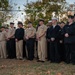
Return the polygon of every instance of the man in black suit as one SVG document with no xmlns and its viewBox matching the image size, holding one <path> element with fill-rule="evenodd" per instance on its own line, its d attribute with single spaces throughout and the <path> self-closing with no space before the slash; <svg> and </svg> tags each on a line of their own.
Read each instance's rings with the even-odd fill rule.
<svg viewBox="0 0 75 75">
<path fill-rule="evenodd" d="M 62 32 L 64 36 L 64 40 L 66 53 L 66 63 L 69 64 L 70 63 L 75 64 L 75 27 L 74 16 L 68 16 L 68 24 L 64 26 L 66 27 L 64 27 Z"/>
<path fill-rule="evenodd" d="M 59 34 L 60 26 L 57 25 L 57 18 L 52 18 L 52 25 L 50 29 L 49 28 L 49 33 L 50 45 L 50 58 L 51 62 L 55 63 L 59 63 L 60 61 L 59 48 L 58 50 L 59 43 L 59 39 L 58 38 Z"/>
<path fill-rule="evenodd" d="M 17 59 L 23 59 L 23 44 L 24 32 L 23 26 L 22 22 L 18 22 L 18 27 L 20 28 L 16 29 L 15 35 L 16 47 L 16 55 Z"/>
</svg>

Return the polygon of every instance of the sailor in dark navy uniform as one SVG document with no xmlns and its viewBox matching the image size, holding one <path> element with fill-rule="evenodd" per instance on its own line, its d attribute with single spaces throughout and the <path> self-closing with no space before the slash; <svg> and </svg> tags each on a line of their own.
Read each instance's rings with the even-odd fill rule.
<svg viewBox="0 0 75 75">
<path fill-rule="evenodd" d="M 65 23 L 63 22 L 62 21 L 60 25 L 59 25 L 61 29 L 60 29 L 59 33 L 60 31 L 59 42 L 59 47 L 60 57 L 61 61 L 65 61 L 65 52 L 64 39 L 64 35 L 62 35 L 62 31 L 64 26 L 65 26 Z"/>
<path fill-rule="evenodd" d="M 70 63 L 75 64 L 75 27 L 74 16 L 68 16 L 68 24 L 64 26 L 66 27 L 63 28 L 63 32 L 62 32 L 64 35 L 64 40 L 66 53 L 66 63 L 69 64 Z"/>
<path fill-rule="evenodd" d="M 49 22 L 48 20 L 47 27 L 46 37 L 47 41 L 47 58 L 49 62 L 50 60 L 50 48 L 49 50 L 50 46 L 50 42 L 49 35 L 49 30 L 52 25 L 52 21 L 50 20 Z"/>
<path fill-rule="evenodd" d="M 57 25 L 57 18 L 52 18 L 52 25 L 50 29 L 49 28 L 49 33 L 50 45 L 50 58 L 51 62 L 55 63 L 59 63 L 60 62 L 60 58 L 59 49 L 58 50 L 59 46 L 58 48 L 59 44 L 59 40 L 58 36 L 59 38 L 59 33 L 60 27 L 61 26 Z"/>
</svg>

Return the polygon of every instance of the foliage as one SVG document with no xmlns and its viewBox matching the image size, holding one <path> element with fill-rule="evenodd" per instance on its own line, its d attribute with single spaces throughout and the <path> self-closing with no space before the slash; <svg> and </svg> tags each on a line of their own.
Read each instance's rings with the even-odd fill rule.
<svg viewBox="0 0 75 75">
<path fill-rule="evenodd" d="M 11 7 L 9 3 L 9 0 L 0 0 L 0 25 L 5 22 L 11 17 L 9 16 L 8 16 L 10 11 L 8 11 L 12 8 Z"/>
<path fill-rule="evenodd" d="M 66 5 L 66 1 L 65 0 L 61 0 L 61 2 L 58 0 L 42 0 L 42 2 L 40 1 L 33 2 L 29 3 L 25 6 L 25 10 L 27 17 L 26 15 L 26 19 L 25 24 L 27 24 L 28 20 L 33 22 L 35 26 L 37 22 L 35 22 L 39 20 L 37 19 L 43 18 L 41 19 L 45 19 L 46 24 L 48 21 L 49 20 L 51 19 L 53 11 L 54 12 L 56 13 L 56 18 L 58 15 L 60 11 L 60 13 L 64 12 L 64 10 L 66 6 L 65 3 Z"/>
</svg>

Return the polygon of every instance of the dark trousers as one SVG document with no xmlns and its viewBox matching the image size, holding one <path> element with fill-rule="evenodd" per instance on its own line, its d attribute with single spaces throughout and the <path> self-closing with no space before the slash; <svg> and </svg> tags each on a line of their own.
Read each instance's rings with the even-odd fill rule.
<svg viewBox="0 0 75 75">
<path fill-rule="evenodd" d="M 75 64 L 75 44 L 65 44 L 66 57 L 66 63 L 70 63 L 70 62 L 74 64 Z"/>
<path fill-rule="evenodd" d="M 34 45 L 35 39 L 33 38 L 31 38 L 27 40 L 26 43 L 28 54 L 28 58 L 29 60 L 33 60 L 34 56 Z"/>
<path fill-rule="evenodd" d="M 23 41 L 23 57 L 25 58 L 26 57 L 27 59 L 26 54 L 26 43 L 27 42 Z"/>
<path fill-rule="evenodd" d="M 59 46 L 60 58 L 61 61 L 65 61 L 65 48 L 64 43 L 60 43 Z"/>
<path fill-rule="evenodd" d="M 50 42 L 47 41 L 47 57 L 49 61 L 50 59 L 50 48 L 49 50 L 50 46 Z"/>
<path fill-rule="evenodd" d="M 16 58 L 16 54 L 15 43 L 15 39 L 13 38 L 7 41 L 7 46 L 8 58 L 13 59 L 11 58 Z"/>
<path fill-rule="evenodd" d="M 51 62 L 58 63 L 60 62 L 60 58 L 58 46 L 59 45 L 58 42 L 50 42 L 50 58 Z"/>
</svg>

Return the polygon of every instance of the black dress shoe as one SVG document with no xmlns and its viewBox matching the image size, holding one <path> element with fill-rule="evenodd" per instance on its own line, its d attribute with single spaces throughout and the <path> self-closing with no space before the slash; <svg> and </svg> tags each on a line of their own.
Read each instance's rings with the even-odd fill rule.
<svg viewBox="0 0 75 75">
<path fill-rule="evenodd" d="M 50 61 L 50 63 L 55 63 L 55 61 Z"/>
<path fill-rule="evenodd" d="M 70 64 L 72 62 L 68 61 L 65 61 L 66 64 Z"/>
<path fill-rule="evenodd" d="M 17 60 L 23 60 L 23 58 L 17 58 Z"/>
<path fill-rule="evenodd" d="M 57 63 L 61 63 L 59 62 L 54 62 Z"/>
<path fill-rule="evenodd" d="M 28 60 L 31 61 L 33 61 L 33 59 Z"/>
<path fill-rule="evenodd" d="M 72 63 L 72 65 L 75 65 L 75 63 Z"/>
<path fill-rule="evenodd" d="M 46 61 L 41 61 L 43 63 Z"/>
<path fill-rule="evenodd" d="M 18 59 L 21 60 L 23 60 L 23 58 Z"/>
<path fill-rule="evenodd" d="M 66 64 L 70 64 L 70 62 L 65 62 Z"/>
<path fill-rule="evenodd" d="M 37 60 L 37 62 L 41 62 L 41 60 Z"/>
</svg>

